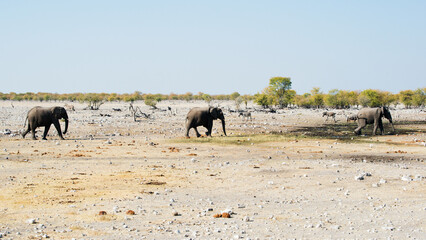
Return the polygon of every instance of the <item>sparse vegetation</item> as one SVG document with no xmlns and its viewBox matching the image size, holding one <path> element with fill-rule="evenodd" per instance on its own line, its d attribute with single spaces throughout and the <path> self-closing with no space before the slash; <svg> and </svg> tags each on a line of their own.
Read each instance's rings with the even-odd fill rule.
<svg viewBox="0 0 426 240">
<path fill-rule="evenodd" d="M 270 84 L 259 93 L 252 95 L 242 95 L 236 92 L 230 94 L 212 95 L 200 92 L 195 95 L 190 92 L 183 94 L 147 94 L 137 91 L 131 94 L 103 93 L 68 93 L 64 94 L 39 92 L 37 93 L 28 92 L 24 93 L 0 93 L 0 100 L 24 101 L 71 101 L 88 102 L 88 109 L 97 109 L 104 103 L 118 101 L 131 102 L 142 100 L 149 106 L 155 108 L 157 103 L 163 100 L 205 100 L 209 105 L 212 100 L 234 100 L 238 109 L 243 101 L 247 109 L 248 101 L 253 101 L 258 105 L 266 108 L 275 106 L 281 108 L 287 106 L 297 106 L 307 108 L 318 108 L 322 107 L 339 108 L 345 108 L 362 106 L 365 107 L 388 106 L 396 104 L 404 104 L 406 108 L 417 107 L 424 107 L 426 104 L 426 88 L 419 88 L 415 90 L 403 90 L 396 94 L 385 91 L 370 89 L 359 91 L 341 90 L 335 89 L 331 90 L 327 93 L 323 93 L 318 87 L 314 87 L 309 93 L 299 94 L 292 90 L 290 78 L 278 77 L 270 78 Z"/>
</svg>

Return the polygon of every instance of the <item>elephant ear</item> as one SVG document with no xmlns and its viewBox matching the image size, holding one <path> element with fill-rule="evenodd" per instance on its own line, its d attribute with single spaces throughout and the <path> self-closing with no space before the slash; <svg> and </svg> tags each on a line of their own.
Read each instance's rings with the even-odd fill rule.
<svg viewBox="0 0 426 240">
<path fill-rule="evenodd" d="M 53 107 L 51 110 L 53 116 L 58 119 L 61 117 L 61 109 L 58 107 Z"/>
<path fill-rule="evenodd" d="M 211 108 L 213 107 L 209 108 L 210 115 L 214 118 L 212 119 L 217 119 L 218 117 L 218 112 L 217 108 Z"/>
<path fill-rule="evenodd" d="M 384 107 L 383 108 L 383 116 L 387 119 L 392 119 L 389 109 L 390 108 Z"/>
</svg>

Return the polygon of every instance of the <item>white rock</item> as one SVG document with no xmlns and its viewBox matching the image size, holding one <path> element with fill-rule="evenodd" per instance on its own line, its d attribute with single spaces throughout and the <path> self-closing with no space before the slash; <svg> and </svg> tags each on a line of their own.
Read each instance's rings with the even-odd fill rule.
<svg viewBox="0 0 426 240">
<path fill-rule="evenodd" d="M 230 215 L 233 213 L 232 209 L 226 209 L 220 212 L 222 213 L 220 214 L 227 213 Z"/>
<path fill-rule="evenodd" d="M 334 225 L 330 227 L 333 229 L 338 230 L 342 227 L 339 225 Z"/>
<path fill-rule="evenodd" d="M 364 180 L 364 174 L 360 174 L 360 175 L 355 176 L 355 180 L 362 181 L 360 180 Z"/>
<path fill-rule="evenodd" d="M 28 219 L 25 221 L 30 224 L 35 224 L 36 223 L 36 219 L 32 218 Z"/>
<path fill-rule="evenodd" d="M 412 181 L 413 180 L 410 176 L 406 175 L 405 175 L 401 177 L 401 180 L 406 181 Z"/>
</svg>

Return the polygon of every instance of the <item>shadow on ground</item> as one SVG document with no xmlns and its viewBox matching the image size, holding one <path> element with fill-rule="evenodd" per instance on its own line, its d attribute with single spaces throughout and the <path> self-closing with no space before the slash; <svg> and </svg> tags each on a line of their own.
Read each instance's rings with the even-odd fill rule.
<svg viewBox="0 0 426 240">
<path fill-rule="evenodd" d="M 368 125 L 362 129 L 362 135 L 358 136 L 354 134 L 354 129 L 358 128 L 356 123 L 332 123 L 328 124 L 324 124 L 320 126 L 315 126 L 299 127 L 289 130 L 285 135 L 301 136 L 330 139 L 336 139 L 347 140 L 360 139 L 372 136 L 373 125 Z M 384 127 L 385 135 L 404 135 L 418 133 L 426 133 L 426 121 L 399 121 L 401 122 L 394 123 L 395 131 L 393 134 L 391 131 L 391 127 L 389 123 L 384 123 Z M 377 134 L 379 134 L 379 130 L 377 130 Z"/>
</svg>

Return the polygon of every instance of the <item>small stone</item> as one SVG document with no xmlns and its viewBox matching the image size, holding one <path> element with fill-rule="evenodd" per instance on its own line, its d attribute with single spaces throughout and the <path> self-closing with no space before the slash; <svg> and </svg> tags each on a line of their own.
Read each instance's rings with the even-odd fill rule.
<svg viewBox="0 0 426 240">
<path fill-rule="evenodd" d="M 406 181 L 412 181 L 413 180 L 410 176 L 406 175 L 405 175 L 401 177 L 401 180 Z"/>
<path fill-rule="evenodd" d="M 355 180 L 359 180 L 358 181 L 364 180 L 364 174 L 360 174 L 362 175 L 355 176 Z"/>
<path fill-rule="evenodd" d="M 334 225 L 330 227 L 333 229 L 338 230 L 342 227 L 339 225 Z"/>
<path fill-rule="evenodd" d="M 129 210 L 125 212 L 127 213 L 125 214 L 130 215 L 135 215 L 135 212 L 133 210 Z"/>
<path fill-rule="evenodd" d="M 25 221 L 30 224 L 35 224 L 36 223 L 36 219 L 32 218 L 28 219 Z"/>
</svg>

